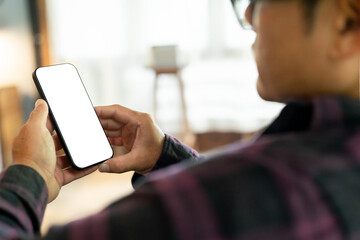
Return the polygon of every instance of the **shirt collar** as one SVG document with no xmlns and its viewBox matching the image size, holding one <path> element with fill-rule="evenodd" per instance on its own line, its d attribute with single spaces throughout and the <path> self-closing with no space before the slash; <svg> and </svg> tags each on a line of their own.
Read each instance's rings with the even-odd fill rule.
<svg viewBox="0 0 360 240">
<path fill-rule="evenodd" d="M 330 129 L 336 127 L 348 127 L 356 125 L 360 125 L 360 99 L 353 99 L 342 97 L 320 97 L 314 99 L 311 101 L 304 101 L 292 102 L 286 105 L 279 115 L 274 121 L 263 133 L 263 135 L 272 134 L 287 133 L 303 131 L 320 131 Z"/>
</svg>

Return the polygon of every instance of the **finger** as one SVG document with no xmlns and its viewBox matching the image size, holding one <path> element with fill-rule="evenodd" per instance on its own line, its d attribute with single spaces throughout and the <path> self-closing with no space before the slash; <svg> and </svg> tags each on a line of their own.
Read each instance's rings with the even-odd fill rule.
<svg viewBox="0 0 360 240">
<path fill-rule="evenodd" d="M 134 170 L 133 161 L 133 157 L 131 153 L 132 152 L 116 157 L 112 158 L 108 160 L 104 163 L 99 166 L 99 171 L 102 172 L 119 173 L 123 173 L 129 171 Z"/>
<path fill-rule="evenodd" d="M 112 146 L 123 146 L 123 142 L 122 138 L 108 138 L 109 141 Z"/>
<path fill-rule="evenodd" d="M 117 130 L 119 131 L 115 131 L 105 130 L 106 136 L 109 137 L 115 138 L 116 137 L 120 137 L 121 135 L 121 131 Z"/>
<path fill-rule="evenodd" d="M 100 119 L 113 119 L 121 123 L 125 124 L 133 120 L 134 116 L 136 112 L 122 106 L 118 105 L 112 105 L 110 106 L 100 106 L 95 108 L 95 110 Z"/>
<path fill-rule="evenodd" d="M 119 129 L 124 125 L 112 119 L 100 119 L 101 124 L 104 129 L 107 130 L 115 130 Z"/>
<path fill-rule="evenodd" d="M 28 122 L 38 124 L 42 126 L 46 126 L 47 119 L 48 115 L 48 108 L 47 104 L 44 100 L 40 99 L 38 99 L 35 104 L 35 108 L 30 115 Z"/>
<path fill-rule="evenodd" d="M 52 123 L 48 115 L 46 125 L 50 133 L 53 133 L 54 132 L 54 128 Z"/>
<path fill-rule="evenodd" d="M 55 146 L 55 150 L 58 151 L 62 149 L 63 147 L 59 139 L 57 134 L 55 134 L 52 136 Z"/>
<path fill-rule="evenodd" d="M 67 157 L 63 155 L 64 156 L 58 156 L 57 159 L 56 166 L 60 169 L 64 169 L 70 167 L 71 167 L 71 165 Z"/>
<path fill-rule="evenodd" d="M 91 173 L 97 170 L 98 166 L 97 165 L 85 169 L 79 170 L 72 168 L 72 167 L 67 169 L 63 171 L 64 181 L 64 185 L 65 185 L 75 180 L 83 177 L 90 174 Z"/>
</svg>

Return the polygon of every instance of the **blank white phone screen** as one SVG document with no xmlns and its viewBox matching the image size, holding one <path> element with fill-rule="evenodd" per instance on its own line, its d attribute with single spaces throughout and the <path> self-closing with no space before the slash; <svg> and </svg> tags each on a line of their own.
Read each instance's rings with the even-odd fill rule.
<svg viewBox="0 0 360 240">
<path fill-rule="evenodd" d="M 67 147 L 73 162 L 78 168 L 84 168 L 108 159 L 112 157 L 113 153 L 112 149 L 85 89 L 76 68 L 70 64 L 61 64 L 46 67 L 38 68 L 35 74 L 40 85 Z"/>
</svg>

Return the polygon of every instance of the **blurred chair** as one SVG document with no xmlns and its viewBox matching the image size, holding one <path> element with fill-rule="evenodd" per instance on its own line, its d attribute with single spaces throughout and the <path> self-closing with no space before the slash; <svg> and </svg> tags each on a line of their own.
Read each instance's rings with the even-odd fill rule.
<svg viewBox="0 0 360 240">
<path fill-rule="evenodd" d="M 177 80 L 178 80 L 181 104 L 182 116 L 182 121 L 184 129 L 182 135 L 182 140 L 186 143 L 191 146 L 195 146 L 196 137 L 192 132 L 190 128 L 188 119 L 187 114 L 187 108 L 184 93 L 184 86 L 183 81 L 181 75 L 181 71 L 183 66 L 178 63 L 178 50 L 176 45 L 166 45 L 162 46 L 152 46 L 152 63 L 151 68 L 155 71 L 155 75 L 153 101 L 153 109 L 155 120 L 157 113 L 157 96 L 158 84 L 159 76 L 163 74 L 170 74 L 175 75 Z"/>
<path fill-rule="evenodd" d="M 20 94 L 17 88 L 15 86 L 13 87 L 0 88 L 0 127 L 1 139 L 2 161 L 2 168 L 8 167 L 12 160 L 12 146 L 14 138 L 16 137 L 23 124 L 23 118 L 22 103 Z"/>
</svg>

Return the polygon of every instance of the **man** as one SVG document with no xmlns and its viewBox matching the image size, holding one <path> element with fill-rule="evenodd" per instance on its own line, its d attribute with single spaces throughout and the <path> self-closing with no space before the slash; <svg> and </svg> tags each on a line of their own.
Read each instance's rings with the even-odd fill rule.
<svg viewBox="0 0 360 240">
<path fill-rule="evenodd" d="M 99 213 L 64 226 L 53 227 L 44 238 L 55 239 L 216 239 L 228 238 L 249 239 L 360 239 L 360 149 L 360 115 L 358 69 L 360 46 L 360 0 L 253 0 L 245 13 L 246 20 L 258 35 L 253 47 L 259 73 L 257 88 L 261 97 L 268 100 L 288 103 L 279 117 L 256 139 L 248 146 L 236 143 L 223 149 L 220 153 L 208 158 L 199 158 L 198 154 L 168 135 L 164 135 L 147 114 L 138 113 L 117 105 L 97 108 L 97 112 L 112 144 L 125 147 L 130 153 L 109 159 L 99 167 L 99 171 L 119 173 L 135 169 L 137 190 L 131 195 L 114 203 Z M 56 136 L 49 135 L 53 128 L 47 122 L 48 107 L 43 101 L 39 100 L 35 109 L 14 143 L 14 163 L 2 173 L 0 184 L 0 235 L 2 239 L 33 238 L 38 234 L 47 200 L 53 200 L 63 185 L 95 170 L 94 168 L 78 172 L 71 169 L 64 170 L 68 165 L 65 157 L 56 157 L 55 151 L 61 147 Z M 232 1 L 237 6 L 240 1 Z"/>
</svg>

